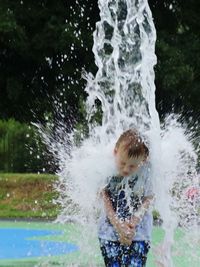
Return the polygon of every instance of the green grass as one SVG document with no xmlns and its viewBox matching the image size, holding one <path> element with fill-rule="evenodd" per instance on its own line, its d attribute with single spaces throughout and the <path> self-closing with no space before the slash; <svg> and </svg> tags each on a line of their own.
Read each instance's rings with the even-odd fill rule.
<svg viewBox="0 0 200 267">
<path fill-rule="evenodd" d="M 57 176 L 53 175 L 45 174 L 20 174 L 0 173 L 0 218 L 29 218 L 55 219 L 59 211 L 59 207 L 54 204 L 53 200 L 57 198 L 58 194 L 53 187 L 53 186 L 57 179 Z"/>
</svg>

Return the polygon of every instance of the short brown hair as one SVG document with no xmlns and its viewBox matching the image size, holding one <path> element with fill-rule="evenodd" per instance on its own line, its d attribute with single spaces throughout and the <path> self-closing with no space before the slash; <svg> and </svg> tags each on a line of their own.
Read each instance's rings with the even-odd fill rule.
<svg viewBox="0 0 200 267">
<path fill-rule="evenodd" d="M 146 159 L 149 155 L 149 150 L 145 144 L 142 139 L 139 135 L 136 130 L 130 129 L 126 131 L 119 137 L 115 147 L 117 150 L 122 143 L 123 143 L 124 150 L 127 150 L 128 155 L 130 158 L 133 157 L 137 157 L 144 156 Z"/>
</svg>

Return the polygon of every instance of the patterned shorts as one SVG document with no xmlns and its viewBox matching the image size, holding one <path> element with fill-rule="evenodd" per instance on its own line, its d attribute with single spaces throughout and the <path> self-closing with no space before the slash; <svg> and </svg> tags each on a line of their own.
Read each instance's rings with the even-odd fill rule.
<svg viewBox="0 0 200 267">
<path fill-rule="evenodd" d="M 131 245 L 130 246 L 126 246 L 122 245 L 118 242 L 109 241 L 109 240 L 100 239 L 99 238 L 101 251 L 104 259 L 105 265 L 107 267 L 145 267 L 147 256 L 150 246 L 149 242 L 143 241 L 133 241 Z"/>
</svg>

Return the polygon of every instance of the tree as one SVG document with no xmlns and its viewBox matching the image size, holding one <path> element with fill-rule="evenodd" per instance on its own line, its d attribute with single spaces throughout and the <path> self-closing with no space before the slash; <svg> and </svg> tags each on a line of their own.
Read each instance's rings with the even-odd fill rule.
<svg viewBox="0 0 200 267">
<path fill-rule="evenodd" d="M 200 53 L 200 18 L 199 20 L 200 5 L 199 1 L 195 0 L 185 1 L 175 0 L 155 1 L 151 0 L 150 3 L 155 21 L 158 39 L 157 42 L 156 52 L 158 59 L 158 63 L 156 67 L 156 82 L 157 106 L 160 114 L 165 114 L 172 111 L 173 108 L 175 112 L 180 113 L 187 118 L 191 116 L 196 119 L 199 119 L 200 111 L 199 107 L 200 95 L 200 78 L 199 74 L 200 60 L 198 56 Z"/>
<path fill-rule="evenodd" d="M 78 117 L 79 96 L 83 94 L 83 90 L 84 82 L 81 78 L 81 72 L 82 68 L 93 68 L 94 62 L 93 56 L 91 51 L 92 43 L 92 32 L 94 28 L 95 19 L 98 15 L 94 16 L 96 8 L 92 1 L 74 1 L 69 4 L 69 1 L 64 1 L 60 0 L 56 1 L 46 0 L 33 1 L 29 0 L 23 1 L 1 0 L 0 11 L 0 97 L 0 117 L 6 119 L 10 117 L 14 117 L 18 120 L 28 122 L 34 120 L 34 116 L 39 120 L 44 120 L 44 114 L 53 113 L 55 109 L 59 109 L 64 116 L 70 115 L 70 111 Z M 58 107 L 58 102 L 62 104 Z"/>
</svg>

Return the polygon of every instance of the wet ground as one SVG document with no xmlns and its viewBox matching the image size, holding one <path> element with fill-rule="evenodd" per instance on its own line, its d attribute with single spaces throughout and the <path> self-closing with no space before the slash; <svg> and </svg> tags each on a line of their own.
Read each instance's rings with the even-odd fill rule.
<svg viewBox="0 0 200 267">
<path fill-rule="evenodd" d="M 2 221 L 0 224 L 0 267 L 41 267 L 73 266 L 86 267 L 104 267 L 98 246 L 98 242 L 96 238 L 85 238 L 90 241 L 88 245 L 84 245 L 84 240 L 80 246 L 79 241 L 84 239 L 88 231 L 83 231 L 80 226 L 70 223 L 63 225 L 51 223 L 33 222 L 10 222 Z M 175 236 L 176 241 L 173 250 L 173 255 L 174 267 L 200 267 L 200 237 L 192 242 L 188 239 L 192 237 L 184 235 L 182 230 L 178 229 Z M 159 245 L 163 238 L 163 230 L 159 227 L 154 227 L 153 236 L 152 248 L 149 254 L 147 265 L 147 267 L 156 267 L 155 258 L 158 259 L 155 252 L 160 250 L 155 248 Z"/>
</svg>

